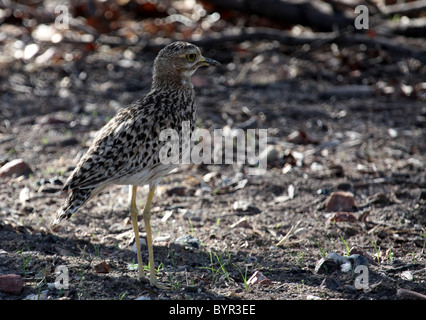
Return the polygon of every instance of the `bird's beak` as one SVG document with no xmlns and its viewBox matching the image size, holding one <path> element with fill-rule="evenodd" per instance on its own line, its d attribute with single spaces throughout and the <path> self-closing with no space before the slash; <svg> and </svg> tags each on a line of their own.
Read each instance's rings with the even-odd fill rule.
<svg viewBox="0 0 426 320">
<path fill-rule="evenodd" d="M 222 64 L 217 61 L 216 60 L 204 57 L 202 57 L 200 61 L 201 65 L 204 66 L 218 66 Z"/>
</svg>

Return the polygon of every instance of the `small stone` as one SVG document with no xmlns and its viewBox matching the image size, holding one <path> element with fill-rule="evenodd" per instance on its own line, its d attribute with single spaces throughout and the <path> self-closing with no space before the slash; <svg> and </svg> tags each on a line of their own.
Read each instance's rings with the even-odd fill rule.
<svg viewBox="0 0 426 320">
<path fill-rule="evenodd" d="M 401 274 L 401 278 L 408 281 L 413 281 L 414 277 L 412 272 L 410 271 L 403 271 Z"/>
<path fill-rule="evenodd" d="M 0 177 L 8 177 L 26 175 L 31 173 L 32 171 L 28 165 L 26 164 L 24 160 L 20 159 L 15 159 L 3 165 L 0 169 Z"/>
<path fill-rule="evenodd" d="M 235 201 L 233 205 L 233 210 L 240 213 L 251 214 L 257 214 L 261 212 L 260 209 L 259 209 L 251 203 L 246 201 Z"/>
<path fill-rule="evenodd" d="M 187 195 L 187 193 L 188 189 L 184 187 L 177 187 L 169 189 L 166 192 L 167 195 L 170 196 L 174 195 L 179 196 L 183 196 Z"/>
<path fill-rule="evenodd" d="M 28 187 L 24 187 L 20 192 L 19 197 L 20 202 L 23 204 L 30 199 L 30 189 Z"/>
<path fill-rule="evenodd" d="M 338 192 L 333 192 L 328 198 L 326 203 L 325 206 L 328 211 L 351 211 L 355 205 L 355 198 L 353 194 L 354 193 L 342 191 L 336 191 Z"/>
<path fill-rule="evenodd" d="M 23 285 L 23 281 L 21 276 L 20 275 L 12 274 L 8 274 L 4 275 L 0 275 L 0 292 L 8 293 L 9 294 L 18 295 L 21 293 Z"/>
<path fill-rule="evenodd" d="M 144 237 L 140 237 L 139 239 L 141 247 L 142 245 L 146 246 L 147 244 L 146 238 Z M 133 244 L 132 246 L 132 250 L 134 253 L 138 253 L 137 252 L 136 242 L 135 239 L 132 239 Z"/>
<path fill-rule="evenodd" d="M 342 256 L 332 251 L 327 257 L 320 259 L 317 264 L 315 268 L 315 273 L 322 274 L 320 273 L 325 273 L 329 274 L 339 269 L 344 272 L 349 272 L 347 271 L 354 270 L 358 266 L 363 265 L 368 268 L 369 263 L 368 259 L 358 254 L 354 254 L 350 256 Z"/>
<path fill-rule="evenodd" d="M 58 177 L 54 177 L 50 179 L 49 178 L 49 183 L 53 185 L 61 186 L 63 185 L 63 181 Z"/>
<path fill-rule="evenodd" d="M 315 273 L 320 274 L 329 274 L 337 270 L 338 269 L 338 265 L 337 264 L 334 260 L 325 258 L 321 258 L 317 263 L 315 269 Z"/>
<path fill-rule="evenodd" d="M 38 193 L 47 193 L 51 194 L 58 193 L 62 192 L 61 188 L 50 187 L 48 184 L 44 184 L 38 189 Z"/>
<path fill-rule="evenodd" d="M 350 255 L 354 255 L 357 254 L 362 256 L 366 258 L 367 259 L 369 264 L 377 265 L 377 263 L 373 257 L 369 254 L 363 250 L 358 247 L 352 247 L 349 252 Z"/>
<path fill-rule="evenodd" d="M 175 243 L 181 245 L 195 248 L 199 248 L 200 243 L 199 239 L 196 238 L 190 235 L 188 235 L 186 236 L 180 237 L 175 240 Z"/>
</svg>

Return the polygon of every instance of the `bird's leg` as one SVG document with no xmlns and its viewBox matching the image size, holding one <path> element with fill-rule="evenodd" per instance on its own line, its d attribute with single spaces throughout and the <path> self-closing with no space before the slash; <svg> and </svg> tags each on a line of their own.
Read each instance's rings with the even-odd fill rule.
<svg viewBox="0 0 426 320">
<path fill-rule="evenodd" d="M 134 232 L 135 238 L 135 242 L 137 250 L 137 258 L 138 262 L 139 278 L 143 280 L 143 266 L 141 252 L 140 240 L 139 236 L 138 223 L 137 215 L 138 217 L 138 211 L 136 203 L 136 196 L 137 186 L 130 186 L 129 199 L 130 205 L 129 203 L 131 215 Z"/>
<path fill-rule="evenodd" d="M 150 223 L 151 215 L 151 211 L 150 213 L 152 201 L 155 191 L 155 186 L 151 186 L 148 195 L 145 207 L 143 213 L 144 222 L 147 235 L 147 243 L 149 254 L 150 278 L 150 284 L 152 287 L 156 287 L 160 289 L 169 289 L 157 281 L 155 268 L 154 261 L 153 247 L 152 234 Z"/>
</svg>

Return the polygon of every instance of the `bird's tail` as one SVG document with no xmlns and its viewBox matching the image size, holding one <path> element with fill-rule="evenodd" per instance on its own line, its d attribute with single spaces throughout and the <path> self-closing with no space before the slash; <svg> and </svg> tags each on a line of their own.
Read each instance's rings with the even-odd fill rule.
<svg viewBox="0 0 426 320">
<path fill-rule="evenodd" d="M 68 197 L 57 213 L 55 219 L 53 219 L 51 223 L 51 227 L 53 228 L 59 225 L 64 219 L 68 219 L 83 205 L 91 198 L 92 193 L 93 189 L 73 189 Z"/>
</svg>

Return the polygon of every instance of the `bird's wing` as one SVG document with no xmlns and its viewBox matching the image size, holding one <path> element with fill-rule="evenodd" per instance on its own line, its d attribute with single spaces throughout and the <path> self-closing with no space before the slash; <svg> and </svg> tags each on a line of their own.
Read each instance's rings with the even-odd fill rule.
<svg viewBox="0 0 426 320">
<path fill-rule="evenodd" d="M 157 125 L 155 121 L 152 119 L 155 113 L 155 104 L 151 104 L 140 108 L 140 106 L 131 106 L 123 109 L 104 126 L 98 134 L 87 152 L 80 160 L 76 168 L 68 179 L 63 190 L 68 190 L 78 188 L 93 188 L 105 183 L 115 180 L 137 169 L 142 169 L 144 164 L 148 166 L 148 161 L 143 161 L 143 157 L 147 160 L 151 155 L 148 148 L 152 143 L 151 139 L 156 140 L 155 134 Z M 138 161 L 139 157 L 142 161 Z"/>
</svg>

